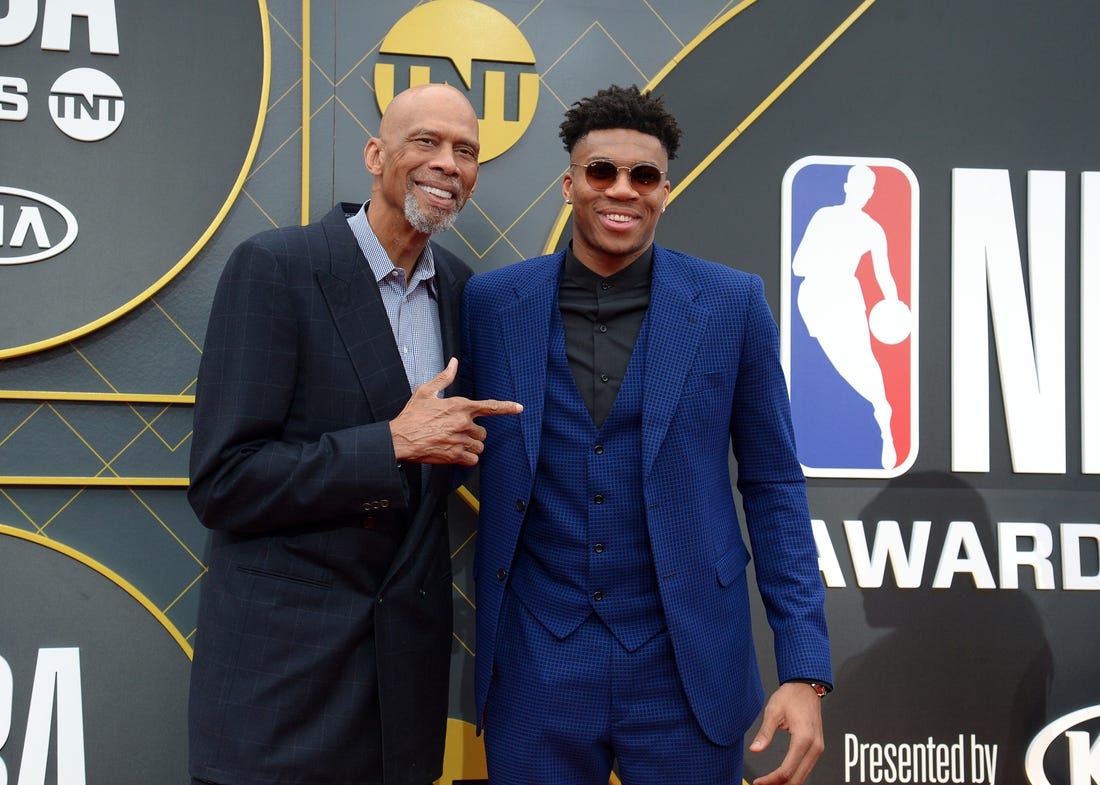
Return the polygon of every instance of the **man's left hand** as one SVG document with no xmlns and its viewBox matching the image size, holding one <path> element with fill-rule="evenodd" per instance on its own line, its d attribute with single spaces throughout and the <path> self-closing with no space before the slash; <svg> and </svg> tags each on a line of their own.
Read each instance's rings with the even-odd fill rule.
<svg viewBox="0 0 1100 785">
<path fill-rule="evenodd" d="M 823 727 L 821 713 L 821 700 L 810 685 L 791 681 L 780 686 L 768 701 L 764 709 L 761 727 L 748 749 L 752 752 L 761 752 L 769 746 L 777 729 L 784 729 L 791 737 L 786 756 L 775 770 L 754 780 L 752 785 L 803 785 L 824 749 Z"/>
</svg>

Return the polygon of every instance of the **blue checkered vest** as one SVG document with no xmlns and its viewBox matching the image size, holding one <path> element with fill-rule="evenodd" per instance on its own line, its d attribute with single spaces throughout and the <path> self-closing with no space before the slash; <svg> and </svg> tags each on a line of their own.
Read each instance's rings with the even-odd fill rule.
<svg viewBox="0 0 1100 785">
<path fill-rule="evenodd" d="M 565 638 L 595 612 L 627 650 L 633 651 L 665 627 L 646 524 L 641 471 L 641 426 L 647 321 L 643 321 L 626 374 L 614 404 L 602 427 L 597 429 L 577 389 L 566 357 L 564 330 L 556 309 L 551 326 L 545 405 L 538 470 L 512 572 L 512 589 L 523 603 L 556 637 Z"/>
</svg>

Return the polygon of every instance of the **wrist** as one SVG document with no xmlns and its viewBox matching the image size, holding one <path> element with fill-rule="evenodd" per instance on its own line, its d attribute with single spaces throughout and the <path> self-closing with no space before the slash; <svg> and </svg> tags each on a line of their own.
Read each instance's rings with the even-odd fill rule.
<svg viewBox="0 0 1100 785">
<path fill-rule="evenodd" d="M 814 690 L 815 694 L 820 698 L 824 698 L 833 689 L 831 684 L 823 681 L 811 679 L 791 679 L 786 683 L 798 683 L 805 684 Z"/>
</svg>

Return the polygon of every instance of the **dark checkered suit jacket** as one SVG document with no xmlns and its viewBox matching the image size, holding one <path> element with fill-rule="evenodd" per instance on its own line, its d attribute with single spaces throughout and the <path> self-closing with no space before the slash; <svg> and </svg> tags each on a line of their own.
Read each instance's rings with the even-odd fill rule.
<svg viewBox="0 0 1100 785">
<path fill-rule="evenodd" d="M 809 521 L 804 478 L 795 452 L 786 387 L 779 360 L 776 329 L 759 277 L 655 246 L 644 372 L 641 461 L 646 521 L 661 599 L 682 682 L 702 730 L 717 744 L 731 744 L 744 734 L 761 707 L 763 695 L 752 639 L 746 569 L 751 553 L 743 542 L 729 477 L 728 453 L 732 442 L 758 583 L 774 634 L 779 678 L 832 679 L 821 582 Z M 476 563 L 477 627 L 476 698 L 481 718 L 491 678 L 501 603 L 533 485 L 543 427 L 549 327 L 564 258 L 563 252 L 474 276 L 465 289 L 463 314 L 464 363 L 472 397 L 516 400 L 526 407 L 518 418 L 486 418 L 488 433 L 481 462 L 481 503 Z"/>
<path fill-rule="evenodd" d="M 198 381 L 189 499 L 210 533 L 191 683 L 190 720 L 191 775 L 214 782 L 424 785 L 441 774 L 451 642 L 451 578 L 445 516 L 450 470 L 436 469 L 422 494 L 418 466 L 396 466 L 388 424 L 411 394 L 376 283 L 345 218 L 359 206 L 339 205 L 318 224 L 264 232 L 240 245 L 227 263 L 214 300 Z M 434 246 L 444 355 L 458 355 L 458 300 L 470 268 L 444 250 Z"/>
</svg>

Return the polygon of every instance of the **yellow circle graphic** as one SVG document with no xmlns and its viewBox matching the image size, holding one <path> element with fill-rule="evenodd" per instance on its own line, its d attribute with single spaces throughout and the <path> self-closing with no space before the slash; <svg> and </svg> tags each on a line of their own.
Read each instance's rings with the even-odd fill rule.
<svg viewBox="0 0 1100 785">
<path fill-rule="evenodd" d="M 397 22 L 381 42 L 379 60 L 374 69 L 374 84 L 379 110 L 383 113 L 395 95 L 408 87 L 431 82 L 446 83 L 466 92 L 478 114 L 481 145 L 480 162 L 486 162 L 509 150 L 525 133 L 534 116 L 539 94 L 539 78 L 532 49 L 520 30 L 502 13 L 474 0 L 436 0 L 416 7 Z"/>
</svg>

